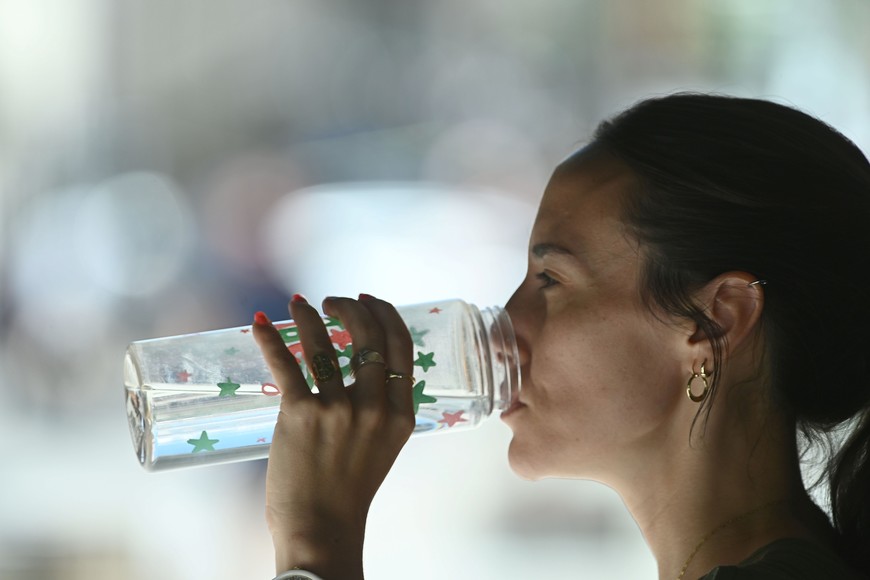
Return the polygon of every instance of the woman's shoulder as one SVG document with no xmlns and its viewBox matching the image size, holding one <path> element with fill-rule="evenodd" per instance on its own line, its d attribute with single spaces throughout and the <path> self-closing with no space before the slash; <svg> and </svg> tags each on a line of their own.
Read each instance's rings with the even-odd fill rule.
<svg viewBox="0 0 870 580">
<path fill-rule="evenodd" d="M 860 580 L 862 576 L 857 575 L 842 559 L 829 549 L 806 539 L 789 538 L 775 541 L 758 550 L 746 560 L 735 566 L 722 566 L 714 569 L 700 580 L 808 580 L 829 579 Z"/>
</svg>

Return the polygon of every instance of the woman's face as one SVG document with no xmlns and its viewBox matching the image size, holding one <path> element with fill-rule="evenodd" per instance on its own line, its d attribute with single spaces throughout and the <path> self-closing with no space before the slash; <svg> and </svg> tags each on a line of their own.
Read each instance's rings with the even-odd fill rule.
<svg viewBox="0 0 870 580">
<path fill-rule="evenodd" d="M 684 360 L 690 335 L 688 327 L 661 322 L 642 303 L 639 295 L 640 249 L 620 222 L 621 194 L 637 184 L 627 168 L 613 159 L 581 152 L 558 167 L 546 189 L 530 239 L 528 274 L 507 305 L 520 345 L 523 387 L 519 405 L 502 417 L 514 432 L 509 454 L 513 470 L 531 480 L 546 476 L 577 477 L 610 481 L 615 470 L 637 469 L 671 437 L 687 438 L 687 426 L 674 429 L 674 415 L 686 413 L 685 385 L 693 362 Z"/>
</svg>

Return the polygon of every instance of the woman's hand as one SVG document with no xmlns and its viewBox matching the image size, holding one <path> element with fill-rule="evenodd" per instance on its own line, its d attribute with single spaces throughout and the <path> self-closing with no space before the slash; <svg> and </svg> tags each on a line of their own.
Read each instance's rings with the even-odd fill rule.
<svg viewBox="0 0 870 580">
<path fill-rule="evenodd" d="M 350 334 L 355 354 L 365 349 L 382 354 L 386 364 L 370 362 L 359 367 L 353 384 L 345 389 L 334 349 L 319 313 L 297 294 L 290 303 L 290 313 L 298 328 L 308 369 L 319 368 L 318 393 L 312 393 L 294 356 L 288 350 L 279 333 L 261 313 L 257 315 L 252 331 L 283 397 L 270 451 L 266 487 L 266 517 L 276 548 L 276 563 L 279 573 L 297 566 L 328 578 L 362 578 L 362 548 L 366 518 L 372 499 L 414 428 L 411 376 L 413 365 L 412 341 L 406 326 L 391 304 L 363 294 L 360 299 L 328 298 L 322 303 L 325 314 L 339 319 Z M 387 380 L 387 369 L 409 376 Z"/>
</svg>

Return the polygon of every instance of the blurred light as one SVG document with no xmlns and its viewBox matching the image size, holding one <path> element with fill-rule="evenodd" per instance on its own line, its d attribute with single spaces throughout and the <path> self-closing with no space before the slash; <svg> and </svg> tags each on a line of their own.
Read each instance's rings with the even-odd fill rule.
<svg viewBox="0 0 870 580">
<path fill-rule="evenodd" d="M 189 211 L 175 185 L 164 176 L 151 173 L 130 173 L 113 178 L 96 188 L 84 201 L 77 215 L 74 240 L 79 262 L 94 283 L 117 294 L 135 296 L 151 294 L 161 289 L 176 277 L 185 261 L 192 239 L 192 223 Z"/>
<path fill-rule="evenodd" d="M 263 230 L 268 266 L 273 275 L 290 292 L 302 292 L 313 302 L 327 295 L 355 296 L 361 292 L 378 295 L 397 304 L 456 297 L 484 304 L 505 302 L 522 278 L 525 268 L 527 236 L 534 214 L 534 205 L 492 191 L 451 189 L 434 185 L 397 183 L 349 183 L 309 188 L 289 194 L 275 206 Z"/>
<path fill-rule="evenodd" d="M 80 0 L 74 3 L 60 2 L 13 2 L 0 2 L 0 84 L 3 88 L 0 104 L 0 121 L 5 121 L 4 132 L 12 130 L 13 136 L 30 141 L 39 128 L 52 126 L 54 138 L 81 122 L 81 112 L 98 74 L 103 40 L 101 29 L 106 3 L 99 0 Z"/>
<path fill-rule="evenodd" d="M 439 52 L 435 56 L 439 65 L 433 73 L 430 89 L 429 100 L 432 106 L 449 110 L 462 118 L 472 118 L 480 116 L 482 112 L 495 117 L 510 119 L 518 112 L 538 102 L 537 98 L 539 94 L 534 88 L 537 81 L 535 75 L 519 60 L 494 50 L 487 50 L 476 43 L 456 43 L 453 38 L 445 37 L 441 44 L 433 46 Z"/>
<path fill-rule="evenodd" d="M 543 190 L 550 170 L 533 142 L 516 128 L 494 119 L 475 119 L 454 126 L 440 134 L 430 149 L 424 162 L 423 178 L 435 181 L 447 181 L 473 187 L 494 187 L 501 190 L 521 195 L 537 200 Z"/>
<path fill-rule="evenodd" d="M 333 123 L 347 127 L 368 126 L 390 116 L 396 109 L 401 107 L 402 86 L 396 86 L 399 78 L 396 59 L 384 42 L 381 34 L 352 20 L 342 22 L 342 42 L 334 48 L 335 54 L 324 72 L 327 89 L 321 98 L 326 99 Z M 383 91 L 387 86 L 396 88 L 390 91 Z M 354 95 L 353 99 L 346 98 L 350 94 Z"/>
<path fill-rule="evenodd" d="M 11 256 L 9 269 L 11 285 L 10 293 L 18 322 L 38 343 L 47 353 L 64 354 L 85 351 L 91 347 L 95 338 L 106 329 L 108 313 L 106 301 L 109 297 L 84 276 L 71 241 L 75 239 L 75 216 L 88 191 L 82 187 L 74 187 L 69 189 L 47 193 L 20 212 L 13 224 L 10 239 Z"/>
<path fill-rule="evenodd" d="M 106 331 L 111 313 L 111 304 L 121 296 L 143 295 L 157 291 L 178 275 L 190 244 L 190 215 L 173 186 L 164 178 L 153 174 L 133 173 L 114 178 L 93 189 L 82 186 L 46 193 L 19 213 L 11 233 L 10 293 L 15 305 L 17 322 L 50 353 L 69 354 L 87 351 Z"/>
<path fill-rule="evenodd" d="M 260 261 L 257 229 L 268 211 L 285 193 L 300 186 L 304 172 L 285 157 L 262 151 L 253 151 L 224 162 L 210 177 L 206 186 L 207 202 L 197 208 L 197 215 L 203 225 L 202 238 L 211 252 L 226 262 L 228 268 L 240 277 L 258 277 L 262 275 Z"/>
<path fill-rule="evenodd" d="M 866 54 L 856 50 L 838 32 L 842 32 L 842 25 L 838 25 L 838 10 L 835 4 L 814 3 L 812 7 L 806 5 L 806 12 L 813 12 L 812 21 L 792 13 L 780 25 L 792 32 L 778 44 L 769 64 L 770 72 L 766 87 L 769 93 L 776 96 L 787 105 L 795 106 L 826 121 L 855 141 L 866 152 L 870 146 L 870 80 Z M 820 28 L 832 33 L 819 35 L 811 33 Z"/>
</svg>

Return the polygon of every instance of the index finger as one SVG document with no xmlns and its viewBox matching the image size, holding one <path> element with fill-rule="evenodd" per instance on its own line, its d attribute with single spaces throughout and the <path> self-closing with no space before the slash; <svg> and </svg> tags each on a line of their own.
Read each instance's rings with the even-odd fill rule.
<svg viewBox="0 0 870 580">
<path fill-rule="evenodd" d="M 263 355 L 264 359 L 272 374 L 278 388 L 283 398 L 296 399 L 310 395 L 310 390 L 305 380 L 297 360 L 287 348 L 281 335 L 264 313 L 257 312 L 252 326 L 253 336 Z"/>
</svg>

